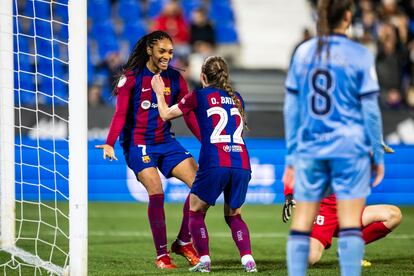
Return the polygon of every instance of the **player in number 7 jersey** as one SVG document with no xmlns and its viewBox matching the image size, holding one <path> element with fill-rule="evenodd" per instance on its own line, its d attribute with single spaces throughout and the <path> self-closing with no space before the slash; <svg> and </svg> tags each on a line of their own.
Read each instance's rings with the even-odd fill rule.
<svg viewBox="0 0 414 276">
<path fill-rule="evenodd" d="M 252 255 L 248 228 L 241 216 L 241 207 L 245 200 L 248 186 L 251 176 L 249 157 L 242 134 L 246 122 L 244 108 L 244 102 L 240 95 L 232 89 L 229 79 L 228 66 L 222 57 L 213 56 L 206 59 L 202 67 L 202 72 L 200 77 L 203 88 L 185 96 L 178 104 L 168 107 L 163 97 L 164 83 L 159 75 L 154 76 L 152 80 L 152 86 L 157 95 L 158 107 L 160 115 L 163 120 L 169 120 L 194 111 L 200 128 L 201 136 L 201 147 L 199 161 L 199 169 L 192 187 L 190 197 L 190 213 L 189 226 L 194 245 L 200 257 L 200 262 L 189 270 L 196 272 L 210 272 L 210 260 L 208 244 L 208 234 L 204 219 L 208 208 L 214 205 L 221 192 L 224 192 L 224 211 L 225 219 L 231 230 L 233 238 L 239 250 L 242 264 L 246 272 L 257 272 L 256 266 Z"/>
</svg>

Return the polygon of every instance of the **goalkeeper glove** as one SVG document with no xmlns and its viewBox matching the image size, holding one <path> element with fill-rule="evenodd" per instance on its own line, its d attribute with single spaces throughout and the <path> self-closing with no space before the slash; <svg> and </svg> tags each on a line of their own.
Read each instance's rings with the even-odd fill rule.
<svg viewBox="0 0 414 276">
<path fill-rule="evenodd" d="M 289 220 L 292 214 L 292 208 L 294 208 L 296 203 L 293 197 L 293 194 L 287 194 L 285 197 L 285 201 L 282 212 L 282 220 L 285 224 Z"/>
</svg>

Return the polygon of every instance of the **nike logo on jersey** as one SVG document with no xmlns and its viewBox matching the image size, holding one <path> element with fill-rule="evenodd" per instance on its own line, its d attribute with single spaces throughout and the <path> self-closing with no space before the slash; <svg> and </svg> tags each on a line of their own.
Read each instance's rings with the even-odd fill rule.
<svg viewBox="0 0 414 276">
<path fill-rule="evenodd" d="M 152 88 L 145 88 L 147 89 L 142 88 L 142 92 L 146 92 L 147 91 L 152 90 Z"/>
<path fill-rule="evenodd" d="M 189 155 L 191 153 L 189 152 L 185 152 L 186 155 Z"/>
</svg>

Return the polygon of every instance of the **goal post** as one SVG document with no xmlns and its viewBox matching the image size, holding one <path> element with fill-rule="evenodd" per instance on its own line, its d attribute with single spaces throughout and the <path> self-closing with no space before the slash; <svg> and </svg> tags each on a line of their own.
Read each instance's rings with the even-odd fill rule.
<svg viewBox="0 0 414 276">
<path fill-rule="evenodd" d="M 87 220 L 87 169 L 88 165 L 87 160 L 88 137 L 87 120 L 87 106 L 88 102 L 87 91 L 87 1 L 71 0 L 69 3 L 69 41 L 68 45 L 69 59 L 69 198 L 69 221 L 70 275 L 87 275 L 87 231 L 88 227 Z"/>
<path fill-rule="evenodd" d="M 14 186 L 15 179 L 14 168 L 15 164 L 14 155 L 14 113 L 13 60 L 13 6 L 11 0 L 0 0 L 0 247 L 10 248 L 14 246 L 15 228 L 15 190 Z"/>
<path fill-rule="evenodd" d="M 0 0 L 0 270 L 2 274 L 21 275 L 62 275 L 87 276 L 87 264 L 88 225 L 87 218 L 87 167 L 88 132 L 87 120 L 87 2 L 76 0 Z"/>
</svg>

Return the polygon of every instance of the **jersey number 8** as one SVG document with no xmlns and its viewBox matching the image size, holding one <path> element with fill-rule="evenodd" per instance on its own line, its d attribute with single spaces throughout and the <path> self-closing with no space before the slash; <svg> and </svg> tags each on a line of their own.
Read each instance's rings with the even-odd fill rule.
<svg viewBox="0 0 414 276">
<path fill-rule="evenodd" d="M 207 110 L 207 116 L 209 117 L 213 115 L 219 115 L 220 118 L 212 133 L 210 137 L 210 141 L 212 144 L 219 143 L 231 143 L 231 135 L 227 135 L 221 134 L 226 127 L 228 123 L 228 113 L 224 108 L 215 106 L 217 107 L 212 107 Z M 237 127 L 233 134 L 233 143 L 240 144 L 244 144 L 242 137 L 243 121 L 241 116 L 237 108 L 230 108 L 230 116 L 238 116 L 240 119 L 240 123 Z"/>
<path fill-rule="evenodd" d="M 332 104 L 332 99 L 330 94 L 334 87 L 333 77 L 331 73 L 327 70 L 322 69 L 318 69 L 312 72 L 311 77 L 312 92 L 310 95 L 310 100 L 311 110 L 314 115 L 318 116 L 322 116 L 326 115 L 331 112 Z"/>
</svg>

